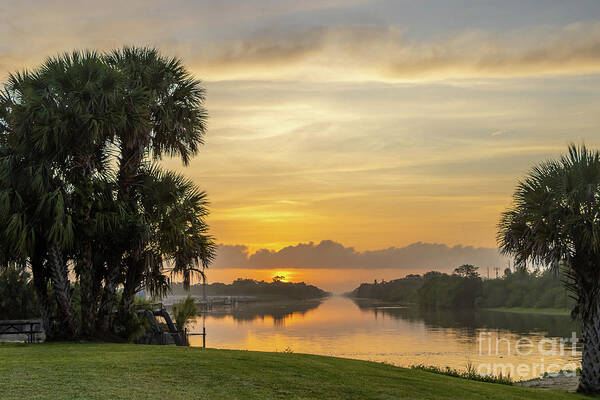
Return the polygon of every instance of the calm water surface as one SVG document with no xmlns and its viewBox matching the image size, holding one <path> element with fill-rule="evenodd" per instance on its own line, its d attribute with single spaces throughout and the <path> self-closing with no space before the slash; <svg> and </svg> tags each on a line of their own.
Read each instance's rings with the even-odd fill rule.
<svg viewBox="0 0 600 400">
<path fill-rule="evenodd" d="M 447 310 L 426 312 L 417 308 L 386 306 L 339 297 L 332 297 L 322 301 L 271 303 L 249 303 L 214 311 L 204 316 L 207 333 L 207 347 L 264 351 L 292 351 L 296 353 L 307 353 L 386 362 L 401 366 L 421 364 L 464 369 L 469 363 L 483 372 L 510 372 L 514 379 L 525 379 L 539 376 L 544 371 L 554 372 L 559 369 L 573 369 L 579 365 L 580 346 L 571 347 L 570 343 L 560 344 L 558 338 L 570 338 L 577 327 L 568 316 L 522 314 L 485 311 L 469 311 Z M 202 330 L 203 317 L 198 317 L 189 328 L 194 331 Z M 191 337 L 191 345 L 201 346 L 201 337 Z"/>
</svg>

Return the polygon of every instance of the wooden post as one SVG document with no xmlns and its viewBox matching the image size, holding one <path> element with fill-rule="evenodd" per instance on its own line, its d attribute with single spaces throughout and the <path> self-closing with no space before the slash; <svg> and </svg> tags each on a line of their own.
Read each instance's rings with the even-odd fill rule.
<svg viewBox="0 0 600 400">
<path fill-rule="evenodd" d="M 206 312 L 208 312 L 208 302 L 206 292 L 206 275 L 203 266 L 203 272 L 202 276 L 203 282 L 203 300 L 206 308 L 203 313 L 202 317 L 203 327 L 202 335 L 203 339 L 203 343 L 202 347 L 205 348 L 206 346 L 206 330 L 205 326 Z"/>
</svg>

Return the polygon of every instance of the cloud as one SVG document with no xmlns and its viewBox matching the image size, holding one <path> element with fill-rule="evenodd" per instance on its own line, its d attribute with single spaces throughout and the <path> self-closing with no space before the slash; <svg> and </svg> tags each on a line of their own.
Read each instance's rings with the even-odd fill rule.
<svg viewBox="0 0 600 400">
<path fill-rule="evenodd" d="M 584 74 L 600 72 L 600 23 L 577 23 L 558 28 L 536 28 L 499 33 L 471 31 L 427 41 L 409 40 L 397 27 L 353 26 L 323 27 L 306 31 L 286 32 L 271 32 L 241 40 L 219 43 L 215 46 L 204 46 L 193 51 L 191 63 L 196 71 L 212 80 L 243 79 L 270 79 L 408 81 L 477 78 L 492 78 Z"/>
<path fill-rule="evenodd" d="M 337 0 L 301 2 L 263 2 L 261 7 L 233 1 L 222 2 L 217 6 L 208 6 L 191 2 L 182 2 L 167 9 L 159 2 L 134 1 L 119 4 L 119 12 L 106 5 L 90 7 L 65 2 L 52 6 L 25 3 L 2 9 L 0 32 L 11 39 L 0 46 L 0 74 L 39 64 L 45 56 L 77 48 L 108 49 L 126 44 L 155 45 L 166 53 L 183 57 L 187 65 L 201 78 L 208 81 L 243 80 L 358 81 L 404 82 L 409 81 L 518 77 L 549 75 L 576 75 L 600 72 L 600 23 L 575 23 L 563 26 L 532 27 L 501 32 L 496 31 L 468 30 L 418 38 L 403 25 L 343 25 L 323 22 L 316 27 L 300 23 L 288 28 L 271 22 L 282 16 L 349 6 L 348 2 Z M 187 10 L 174 18 L 164 18 L 177 10 Z M 363 0 L 355 0 L 350 5 L 362 4 Z"/>
<path fill-rule="evenodd" d="M 497 249 L 493 248 L 474 247 L 461 245 L 450 247 L 444 244 L 423 243 L 419 242 L 403 247 L 392 247 L 385 249 L 359 252 L 352 247 L 346 247 L 339 243 L 329 240 L 324 240 L 317 244 L 311 242 L 288 246 L 277 251 L 261 249 L 250 255 L 246 246 L 239 246 L 221 245 L 216 259 L 211 268 L 217 269 L 226 268 L 244 268 L 259 269 L 282 268 L 325 269 L 389 269 L 413 271 L 418 270 L 426 271 L 434 269 L 451 269 L 462 264 L 468 263 L 483 267 L 501 267 L 505 265 L 507 260 L 499 254 Z"/>
<path fill-rule="evenodd" d="M 493 137 L 500 136 L 505 134 L 510 133 L 510 131 L 505 129 L 500 129 L 502 130 L 497 130 L 491 133 L 492 138 Z"/>
</svg>

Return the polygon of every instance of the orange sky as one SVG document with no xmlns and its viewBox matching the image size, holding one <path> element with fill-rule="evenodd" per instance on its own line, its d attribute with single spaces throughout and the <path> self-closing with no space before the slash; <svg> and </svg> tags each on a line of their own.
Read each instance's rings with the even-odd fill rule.
<svg viewBox="0 0 600 400">
<path fill-rule="evenodd" d="M 209 282 L 230 282 L 238 278 L 249 278 L 259 280 L 271 281 L 273 277 L 282 275 L 286 277 L 286 281 L 297 282 L 306 282 L 317 286 L 333 293 L 343 293 L 351 290 L 356 287 L 359 282 L 371 282 L 375 279 L 379 280 L 377 281 L 398 279 L 399 275 L 397 271 L 388 269 L 339 270 L 337 269 L 279 269 L 275 268 L 271 269 L 235 269 L 237 268 L 225 269 L 218 268 L 216 269 L 210 269 L 208 274 Z M 403 271 L 403 275 L 410 272 L 418 273 L 422 271 L 417 270 L 413 271 Z"/>
<path fill-rule="evenodd" d="M 509 205 L 513 187 L 535 162 L 559 155 L 572 140 L 600 147 L 600 51 L 600 2 L 584 0 L 574 3 L 552 0 L 539 3 L 480 1 L 419 2 L 378 0 L 274 1 L 267 0 L 210 2 L 178 0 L 166 3 L 135 0 L 123 3 L 110 0 L 98 4 L 22 2 L 0 12 L 0 76 L 41 62 L 45 56 L 75 48 L 107 49 L 125 44 L 155 45 L 167 54 L 177 55 L 205 85 L 210 118 L 205 146 L 185 170 L 176 160 L 164 161 L 168 167 L 180 169 L 207 192 L 212 203 L 209 224 L 218 243 L 246 246 L 250 253 L 262 248 L 277 250 L 293 244 L 332 240 L 360 251 L 406 246 L 418 242 L 494 247 L 498 214 Z M 352 270 L 343 278 L 328 269 L 297 271 L 295 278 L 338 287 L 365 280 L 403 275 L 411 268 L 376 270 L 367 264 L 364 271 Z M 213 270 L 212 280 L 234 278 L 238 270 L 223 271 L 225 263 Z M 247 276 L 266 277 L 276 269 L 246 269 Z"/>
</svg>

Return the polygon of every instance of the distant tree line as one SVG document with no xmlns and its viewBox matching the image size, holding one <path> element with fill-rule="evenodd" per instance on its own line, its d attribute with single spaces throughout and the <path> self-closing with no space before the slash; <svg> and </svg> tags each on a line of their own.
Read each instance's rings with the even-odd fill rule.
<svg viewBox="0 0 600 400">
<path fill-rule="evenodd" d="M 423 286 L 423 277 L 420 275 L 408 275 L 404 278 L 388 281 L 383 280 L 379 281 L 375 280 L 372 284 L 365 282 L 348 294 L 351 297 L 358 298 L 375 299 L 405 304 L 412 304 L 417 303 L 417 290 Z"/>
<path fill-rule="evenodd" d="M 424 275 L 423 286 L 417 291 L 418 304 L 429 307 L 444 307 L 471 308 L 475 306 L 479 298 L 483 296 L 483 281 L 476 272 L 477 268 L 470 265 L 465 265 L 456 268 L 453 274 L 446 274 L 438 272 L 429 272 Z"/>
<path fill-rule="evenodd" d="M 258 281 L 250 279 L 243 279 L 239 278 L 230 284 L 220 283 L 206 284 L 206 296 L 250 296 L 295 299 L 299 300 L 321 298 L 325 297 L 329 294 L 318 287 L 301 282 L 300 283 L 286 282 L 276 279 L 272 282 Z M 188 293 L 184 288 L 183 284 L 175 282 L 172 286 L 173 294 L 178 295 L 183 295 Z M 189 293 L 196 296 L 201 296 L 204 294 L 202 284 L 191 285 Z"/>
<path fill-rule="evenodd" d="M 478 268 L 471 265 L 464 265 L 455 269 L 453 274 L 448 274 L 435 271 L 428 272 L 423 275 L 409 275 L 404 278 L 388 281 L 375 282 L 371 284 L 365 282 L 348 294 L 352 297 L 359 298 L 368 298 L 405 304 L 416 304 L 426 307 L 446 307 L 463 308 L 484 307 L 488 308 L 496 307 L 560 308 L 567 309 L 574 307 L 574 302 L 569 296 L 567 291 L 560 280 L 553 271 L 548 270 L 542 271 L 538 270 L 530 271 L 524 268 L 517 268 L 514 272 L 507 268 L 501 278 L 483 280 L 478 273 Z"/>
</svg>

